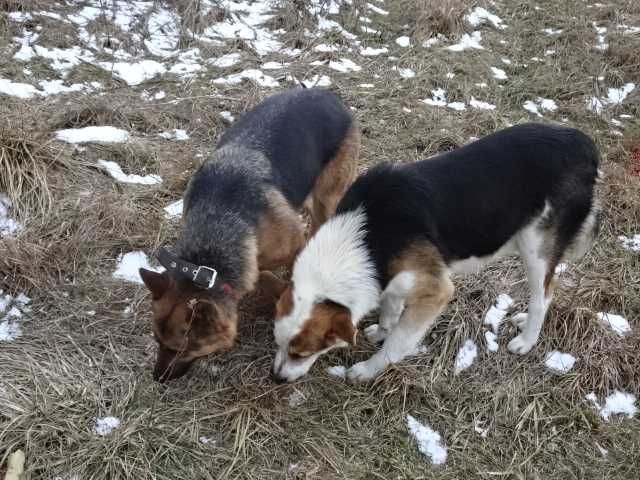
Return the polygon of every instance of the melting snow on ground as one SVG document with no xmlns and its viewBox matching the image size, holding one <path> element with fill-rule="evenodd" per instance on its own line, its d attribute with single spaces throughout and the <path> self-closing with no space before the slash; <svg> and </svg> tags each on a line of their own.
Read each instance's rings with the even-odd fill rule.
<svg viewBox="0 0 640 480">
<path fill-rule="evenodd" d="M 485 331 L 485 340 L 487 345 L 487 349 L 491 352 L 497 352 L 499 349 L 499 345 L 497 342 L 497 336 L 494 332 L 490 331 Z"/>
<path fill-rule="evenodd" d="M 244 80 L 251 80 L 257 83 L 258 85 L 266 87 L 278 87 L 279 83 L 272 76 L 266 75 L 261 71 L 257 69 L 247 69 L 241 72 L 233 74 L 213 80 L 213 84 L 218 84 L 235 85 L 239 84 Z"/>
<path fill-rule="evenodd" d="M 427 425 L 421 423 L 411 415 L 407 415 L 407 424 L 410 435 L 414 438 L 418 446 L 419 451 L 435 465 L 440 465 L 445 463 L 447 458 L 447 449 L 439 433 L 433 430 Z"/>
<path fill-rule="evenodd" d="M 480 31 L 474 31 L 471 35 L 467 34 L 463 35 L 458 43 L 453 45 L 448 46 L 447 49 L 452 51 L 457 52 L 463 51 L 469 49 L 485 49 L 480 43 L 481 39 L 482 40 Z"/>
<path fill-rule="evenodd" d="M 131 174 L 125 174 L 116 162 L 103 160 L 98 160 L 98 165 L 109 173 L 109 175 L 117 181 L 123 183 L 149 185 L 154 185 L 162 183 L 162 178 L 157 175 L 149 175 L 143 176 Z"/>
<path fill-rule="evenodd" d="M 183 129 L 176 129 L 160 133 L 159 136 L 165 139 L 172 140 L 182 141 L 187 140 L 190 138 L 186 131 Z"/>
<path fill-rule="evenodd" d="M 81 128 L 60 130 L 56 131 L 56 138 L 61 141 L 75 144 L 80 143 L 94 142 L 105 143 L 122 143 L 127 141 L 129 136 L 127 131 L 111 126 L 91 126 Z"/>
<path fill-rule="evenodd" d="M 0 290 L 0 341 L 9 342 L 13 341 L 22 335 L 21 325 L 24 314 L 30 311 L 28 305 L 32 300 L 22 292 L 15 297 Z"/>
<path fill-rule="evenodd" d="M 477 100 L 476 100 L 473 96 L 469 102 L 469 104 L 472 108 L 486 110 L 495 110 L 496 106 L 492 104 L 485 102 Z"/>
<path fill-rule="evenodd" d="M 640 234 L 634 234 L 633 236 L 629 237 L 622 235 L 617 238 L 621 243 L 623 248 L 635 252 L 640 252 Z"/>
<path fill-rule="evenodd" d="M 478 353 L 476 344 L 468 338 L 458 352 L 455 360 L 454 371 L 454 375 L 458 374 L 462 371 L 470 367 L 474 362 L 476 358 Z"/>
<path fill-rule="evenodd" d="M 491 67 L 492 74 L 495 79 L 500 80 L 505 80 L 508 78 L 505 71 L 499 68 L 495 67 Z"/>
<path fill-rule="evenodd" d="M 111 72 L 117 77 L 123 80 L 131 86 L 135 86 L 166 72 L 166 67 L 162 64 L 153 60 L 144 60 L 135 63 L 119 62 L 112 63 L 108 62 L 101 62 L 100 66 L 106 70 Z"/>
<path fill-rule="evenodd" d="M 145 253 L 141 251 L 135 251 L 119 255 L 117 261 L 117 267 L 113 274 L 114 278 L 140 284 L 144 284 L 139 275 L 139 269 L 144 268 L 148 270 L 159 271 L 163 269 L 154 268 L 150 266 L 148 259 Z"/>
<path fill-rule="evenodd" d="M 604 420 L 609 420 L 612 415 L 623 415 L 632 419 L 637 411 L 637 407 L 635 405 L 636 399 L 635 395 L 617 390 L 616 390 L 605 399 L 605 403 L 602 406 L 598 401 L 597 396 L 592 392 L 584 398 L 592 403 L 598 409 L 601 416 Z"/>
<path fill-rule="evenodd" d="M 0 193 L 0 238 L 18 233 L 19 233 L 22 228 L 20 224 L 9 216 L 9 212 L 12 207 L 12 203 L 8 196 Z"/>
<path fill-rule="evenodd" d="M 339 366 L 328 367 L 326 370 L 327 374 L 334 377 L 343 379 L 346 378 L 346 369 L 344 366 L 338 365 Z"/>
<path fill-rule="evenodd" d="M 238 53 L 229 53 L 217 58 L 211 59 L 206 62 L 210 65 L 219 68 L 228 68 L 235 65 L 240 62 L 241 55 Z"/>
<path fill-rule="evenodd" d="M 447 102 L 446 96 L 446 92 L 443 88 L 439 88 L 432 91 L 432 98 L 428 98 L 421 101 L 427 105 L 434 106 L 439 106 L 443 107 L 445 106 L 454 110 L 461 111 L 466 109 L 466 106 L 464 102 Z"/>
<path fill-rule="evenodd" d="M 507 314 L 507 312 L 513 303 L 513 299 L 507 294 L 500 294 L 497 299 L 495 305 L 488 310 L 483 320 L 483 324 L 491 326 L 493 333 L 498 334 L 500 326 Z"/>
<path fill-rule="evenodd" d="M 183 206 L 183 200 L 181 199 L 170 204 L 164 208 L 166 218 L 173 218 L 182 216 Z"/>
<path fill-rule="evenodd" d="M 120 427 L 120 421 L 118 418 L 110 416 L 101 418 L 97 418 L 95 424 L 94 429 L 94 433 L 100 436 L 107 436 L 111 434 L 116 429 Z"/>
<path fill-rule="evenodd" d="M 592 96 L 587 99 L 587 109 L 596 113 L 600 114 L 606 106 L 617 105 L 621 104 L 631 92 L 635 89 L 636 85 L 633 83 L 628 83 L 619 88 L 608 88 L 607 97 L 598 97 Z"/>
<path fill-rule="evenodd" d="M 301 82 L 304 86 L 308 88 L 316 87 L 327 87 L 331 85 L 331 78 L 326 75 L 315 75 L 310 79 L 302 80 Z"/>
<path fill-rule="evenodd" d="M 623 336 L 632 331 L 629 323 L 623 316 L 611 313 L 598 312 L 597 315 L 598 320 L 604 325 L 612 329 L 616 333 L 621 336 Z"/>
<path fill-rule="evenodd" d="M 548 111 L 554 111 L 558 109 L 557 105 L 554 100 L 550 99 L 546 99 L 539 97 L 534 101 L 528 100 L 523 104 L 523 108 L 528 111 L 540 117 L 543 117 L 539 110 Z"/>
<path fill-rule="evenodd" d="M 410 41 L 410 37 L 406 36 L 401 36 L 396 39 L 395 42 L 398 46 L 405 48 L 410 47 L 411 43 Z"/>
<path fill-rule="evenodd" d="M 477 7 L 469 13 L 465 18 L 472 26 L 477 27 L 483 24 L 487 23 L 491 23 L 495 28 L 502 29 L 506 28 L 501 18 L 496 15 L 491 13 L 485 9 L 481 7 Z"/>
<path fill-rule="evenodd" d="M 350 60 L 342 57 L 339 61 L 330 61 L 328 67 L 340 72 L 344 73 L 351 72 L 357 72 L 362 70 L 362 67 L 361 67 Z"/>
<path fill-rule="evenodd" d="M 227 111 L 223 111 L 219 112 L 220 117 L 224 119 L 226 122 L 231 123 L 235 121 L 235 118 L 231 112 Z"/>
<path fill-rule="evenodd" d="M 572 369 L 575 363 L 576 358 L 570 354 L 557 351 L 548 352 L 545 359 L 545 366 L 551 370 L 560 373 L 566 373 Z"/>
<path fill-rule="evenodd" d="M 360 54 L 364 56 L 377 56 L 388 52 L 388 49 L 385 47 L 378 48 L 370 47 L 365 47 L 360 49 Z"/>
</svg>

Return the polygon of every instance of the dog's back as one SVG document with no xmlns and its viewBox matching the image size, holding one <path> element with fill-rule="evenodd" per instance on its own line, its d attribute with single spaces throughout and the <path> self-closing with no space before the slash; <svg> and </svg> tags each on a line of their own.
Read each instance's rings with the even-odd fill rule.
<svg viewBox="0 0 640 480">
<path fill-rule="evenodd" d="M 308 195 L 321 171 L 339 150 L 348 132 L 353 126 L 353 118 L 338 97 L 330 91 L 322 89 L 294 89 L 270 97 L 240 118 L 222 137 L 217 146 L 217 151 L 233 150 L 239 146 L 245 151 L 245 155 L 251 155 L 254 168 L 268 171 L 268 180 L 281 190 L 289 202 L 296 208 L 300 208 Z M 260 155 L 250 154 L 245 150 L 251 150 L 262 155 L 268 166 L 260 165 Z M 323 138 L 322 142 L 318 143 L 317 138 Z M 241 150 L 237 156 L 243 156 Z M 240 157 L 235 161 L 244 161 Z"/>
<path fill-rule="evenodd" d="M 598 172 L 599 154 L 592 140 L 578 130 L 541 124 L 522 124 L 493 134 L 453 151 L 425 160 L 401 166 L 382 165 L 371 170 L 357 180 L 340 203 L 337 212 L 350 211 L 362 204 L 365 208 L 370 231 L 387 233 L 368 236 L 381 270 L 391 257 L 419 238 L 427 240 L 435 245 L 447 263 L 472 256 L 480 257 L 493 254 L 518 231 L 546 208 L 551 208 L 559 231 L 555 234 L 564 249 L 577 232 L 592 208 L 595 184 Z"/>
</svg>

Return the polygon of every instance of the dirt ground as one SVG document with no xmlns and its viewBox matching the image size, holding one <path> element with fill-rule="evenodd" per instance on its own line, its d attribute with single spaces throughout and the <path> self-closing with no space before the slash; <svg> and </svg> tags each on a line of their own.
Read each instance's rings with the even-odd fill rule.
<svg viewBox="0 0 640 480">
<path fill-rule="evenodd" d="M 638 396 L 640 391 L 640 255 L 618 238 L 640 233 L 640 3 L 635 0 L 615 0 L 602 4 L 585 1 L 360 0 L 340 1 L 282 0 L 278 2 L 179 0 L 161 2 L 0 0 L 0 188 L 14 204 L 8 212 L 23 228 L 0 237 L 0 289 L 14 298 L 24 292 L 32 302 L 21 309 L 20 336 L 0 343 L 0 473 L 10 452 L 25 450 L 27 479 L 420 479 L 640 479 L 640 415 L 603 418 L 586 395 L 593 392 L 600 403 L 617 390 Z M 425 340 L 426 351 L 392 368 L 370 384 L 349 384 L 324 372 L 329 365 L 350 365 L 371 355 L 376 349 L 362 338 L 354 348 L 326 354 L 303 380 L 278 386 L 268 376 L 274 352 L 271 311 L 245 303 L 238 341 L 232 351 L 203 360 L 186 377 L 163 386 L 150 378 L 156 345 L 151 336 L 148 292 L 141 285 L 112 277 L 119 255 L 141 250 L 149 256 L 175 238 L 180 223 L 165 216 L 164 207 L 180 199 L 189 177 L 230 122 L 224 111 L 236 118 L 267 95 L 302 82 L 326 84 L 352 107 L 362 129 L 361 170 L 380 162 L 408 162 L 449 150 L 504 127 L 524 121 L 560 122 L 582 129 L 594 138 L 602 153 L 603 182 L 600 193 L 604 215 L 602 233 L 587 256 L 564 271 L 538 345 L 529 354 L 516 358 L 505 346 L 516 330 L 507 320 L 500 331 L 498 352 L 486 349 L 484 315 L 503 292 L 515 299 L 508 316 L 526 310 L 527 290 L 520 261 L 502 260 L 478 274 L 455 279 L 456 297 Z M 55 140 L 59 129 L 106 125 L 128 131 L 128 142 L 73 145 Z M 434 465 L 420 451 L 407 429 L 407 414 L 438 431 L 449 453 L 444 465 Z M 96 164 L 99 159 L 117 162 L 127 174 L 161 176 L 161 185 L 119 184 Z M 167 71 L 134 82 L 116 64 L 154 61 Z M 545 367 L 546 354 L 556 349 L 578 359 L 569 373 L 557 374 Z M 457 350 L 470 338 L 479 348 L 473 366 L 454 376 Z M 599 321 L 598 312 L 622 315 L 632 330 L 622 337 Z M 95 432 L 96 419 L 110 416 L 120 419 L 120 426 L 104 437 Z M 476 25 L 467 16 L 479 6 L 496 15 Z M 47 95 L 46 80 L 78 91 Z M 159 133 L 185 129 L 187 140 L 164 139 Z M 234 24 L 234 33 L 218 39 L 216 27 Z M 240 72 L 251 79 L 215 81 Z M 235 59 L 234 65 L 220 66 L 219 58 Z M 461 42 L 478 46 L 458 51 Z M 276 38 L 279 48 L 264 47 Z"/>
</svg>

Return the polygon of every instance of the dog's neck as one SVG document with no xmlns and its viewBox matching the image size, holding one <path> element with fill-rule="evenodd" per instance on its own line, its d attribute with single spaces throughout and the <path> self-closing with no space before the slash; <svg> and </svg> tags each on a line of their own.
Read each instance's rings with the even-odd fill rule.
<svg viewBox="0 0 640 480">
<path fill-rule="evenodd" d="M 256 255 L 255 240 L 248 225 L 229 211 L 224 215 L 218 214 L 213 210 L 194 205 L 185 214 L 184 225 L 176 244 L 176 253 L 178 257 L 196 265 L 202 265 L 215 269 L 218 274 L 218 282 L 227 284 L 240 293 L 250 290 L 254 281 L 253 277 L 257 276 L 255 261 Z"/>
<path fill-rule="evenodd" d="M 299 255 L 294 266 L 292 278 L 296 294 L 311 299 L 328 299 L 349 308 L 353 323 L 357 324 L 362 317 L 378 306 L 380 292 L 380 286 L 377 277 L 374 263 L 365 242 L 366 226 L 366 215 L 362 209 L 343 213 L 327 221 L 318 231 Z"/>
</svg>

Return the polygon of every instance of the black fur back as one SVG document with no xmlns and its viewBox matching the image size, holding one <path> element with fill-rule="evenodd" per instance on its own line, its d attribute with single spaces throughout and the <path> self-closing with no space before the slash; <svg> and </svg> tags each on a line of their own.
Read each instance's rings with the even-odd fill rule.
<svg viewBox="0 0 640 480">
<path fill-rule="evenodd" d="M 367 241 L 384 285 L 387 281 L 386 270 L 391 259 L 416 240 L 427 240 L 437 247 L 447 263 L 472 256 L 480 257 L 494 253 L 549 204 L 554 215 L 558 216 L 556 237 L 569 243 L 584 221 L 592 205 L 600 155 L 591 139 L 576 129 L 532 123 L 515 126 L 498 132 L 458 149 L 427 160 L 400 166 L 383 165 L 372 169 L 356 181 L 338 206 L 338 213 L 352 210 L 363 204 L 367 215 Z"/>
<path fill-rule="evenodd" d="M 259 151 L 265 154 L 271 163 L 272 173 L 271 181 L 281 190 L 289 202 L 296 208 L 300 208 L 313 187 L 314 183 L 323 168 L 337 152 L 353 122 L 352 114 L 336 95 L 327 90 L 316 88 L 310 89 L 293 89 L 271 96 L 241 117 L 221 138 L 217 148 L 221 148 L 230 143 L 240 143 L 245 147 Z"/>
</svg>

